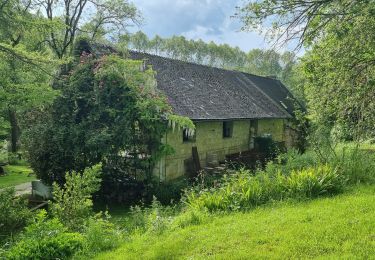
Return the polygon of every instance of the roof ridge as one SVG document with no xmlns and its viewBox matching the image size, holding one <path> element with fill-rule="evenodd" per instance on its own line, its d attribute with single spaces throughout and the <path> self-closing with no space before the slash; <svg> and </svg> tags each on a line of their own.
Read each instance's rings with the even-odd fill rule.
<svg viewBox="0 0 375 260">
<path fill-rule="evenodd" d="M 176 59 L 159 55 L 146 52 L 142 52 L 134 50 L 129 49 L 128 51 L 136 54 L 145 55 L 149 55 L 157 58 L 161 58 L 166 59 L 171 61 L 175 61 L 179 62 L 193 65 L 198 66 L 200 66 L 213 69 L 229 72 L 237 72 L 242 73 L 253 76 L 274 81 L 278 81 L 280 80 L 276 79 L 265 76 L 258 75 L 247 72 L 242 71 L 240 70 L 236 70 L 221 68 L 213 66 L 201 64 L 194 62 L 188 61 L 184 61 L 180 59 Z"/>
<path fill-rule="evenodd" d="M 254 87 L 258 90 L 265 96 L 274 104 L 286 114 L 293 117 L 294 116 L 290 114 L 282 105 L 277 102 L 267 94 L 260 88 L 250 79 L 246 77 L 244 77 L 244 80 L 248 82 Z M 241 73 L 244 74 L 246 73 Z"/>
</svg>

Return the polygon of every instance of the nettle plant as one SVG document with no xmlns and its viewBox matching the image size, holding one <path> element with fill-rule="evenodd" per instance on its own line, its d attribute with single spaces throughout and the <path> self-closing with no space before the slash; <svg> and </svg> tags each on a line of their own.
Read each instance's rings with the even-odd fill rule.
<svg viewBox="0 0 375 260">
<path fill-rule="evenodd" d="M 124 183 L 136 180 L 150 180 L 154 164 L 163 156 L 173 152 L 172 148 L 162 143 L 162 138 L 171 125 L 189 129 L 193 133 L 194 125 L 190 119 L 173 114 L 172 109 L 164 95 L 156 88 L 155 72 L 150 68 L 145 68 L 143 61 L 125 59 L 117 55 L 106 55 L 97 57 L 89 52 L 82 51 L 78 61 L 62 79 L 55 87 L 60 89 L 61 95 L 55 101 L 51 109 L 51 113 L 43 118 L 34 128 L 29 131 L 30 140 L 29 151 L 31 164 L 39 177 L 48 183 L 56 182 L 64 183 L 65 173 L 73 171 L 81 172 L 87 167 L 102 163 L 103 167 L 103 185 L 112 180 L 121 178 Z"/>
</svg>

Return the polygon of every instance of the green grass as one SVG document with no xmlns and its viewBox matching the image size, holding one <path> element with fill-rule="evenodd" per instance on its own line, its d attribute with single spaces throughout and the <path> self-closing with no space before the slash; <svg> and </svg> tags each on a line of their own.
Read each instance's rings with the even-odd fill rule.
<svg viewBox="0 0 375 260">
<path fill-rule="evenodd" d="M 0 189 L 13 186 L 24 183 L 29 182 L 36 179 L 35 175 L 31 173 L 33 172 L 32 171 L 28 166 L 12 165 L 8 165 L 4 167 L 5 172 L 5 176 L 0 176 Z"/>
<path fill-rule="evenodd" d="M 193 225 L 182 228 L 170 228 L 160 235 L 150 234 L 134 235 L 117 250 L 99 255 L 97 259 L 253 259 L 303 259 L 307 258 L 350 259 L 375 259 L 375 186 L 356 186 L 349 192 L 338 196 L 318 199 L 305 202 L 289 202 L 270 204 L 245 213 L 233 213 L 225 215 L 216 215 L 208 217 L 198 225 Z"/>
</svg>

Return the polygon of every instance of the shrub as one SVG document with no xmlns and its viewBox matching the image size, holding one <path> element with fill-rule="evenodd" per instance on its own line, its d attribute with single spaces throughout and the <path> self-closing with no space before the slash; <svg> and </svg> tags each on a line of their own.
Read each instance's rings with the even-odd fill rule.
<svg viewBox="0 0 375 260">
<path fill-rule="evenodd" d="M 172 182 L 161 183 L 155 184 L 153 186 L 152 194 L 164 205 L 168 204 L 172 204 L 174 202 L 178 202 L 181 198 L 181 193 L 182 195 L 184 189 L 188 187 L 188 182 L 185 177 L 177 180 L 175 180 Z"/>
<path fill-rule="evenodd" d="M 233 211 L 241 209 L 245 209 L 266 203 L 272 200 L 312 198 L 317 196 L 337 193 L 343 188 L 346 182 L 346 178 L 338 174 L 336 169 L 326 165 L 294 171 L 289 175 L 285 175 L 280 171 L 275 175 L 271 175 L 263 171 L 258 171 L 256 175 L 252 175 L 250 171 L 242 169 L 237 174 L 225 179 L 223 183 L 219 187 L 197 191 L 196 189 L 192 189 L 185 194 L 185 201 L 192 209 L 206 209 L 210 211 L 225 210 L 229 210 Z"/>
<path fill-rule="evenodd" d="M 100 175 L 100 164 L 95 167 L 86 169 L 83 174 L 81 174 L 74 172 L 66 175 L 66 182 L 64 186 L 60 187 L 55 183 L 53 187 L 53 196 L 55 201 L 51 206 L 51 214 L 58 219 L 71 230 L 82 230 L 86 219 L 92 215 L 92 193 L 98 190 L 100 185 L 100 180 L 98 176 Z"/>
<path fill-rule="evenodd" d="M 57 218 L 47 220 L 47 214 L 43 209 L 37 216 L 33 223 L 26 227 L 25 231 L 21 236 L 19 241 L 13 246 L 10 249 L 6 254 L 6 259 L 67 259 L 72 257 L 76 251 L 81 249 L 83 244 L 83 236 L 78 233 L 72 233 L 68 232 L 61 222 Z"/>
<path fill-rule="evenodd" d="M 342 174 L 346 176 L 350 183 L 357 183 L 361 182 L 368 183 L 375 183 L 375 153 L 370 152 L 362 150 L 361 151 L 358 147 L 356 148 L 345 147 L 339 151 L 338 156 L 329 163 L 339 169 Z"/>
<path fill-rule="evenodd" d="M 150 207 L 146 207 L 143 205 L 139 205 L 130 208 L 130 213 L 129 217 L 125 221 L 126 225 L 125 227 L 126 231 L 130 233 L 139 231 L 159 234 L 163 232 L 170 225 L 172 221 L 172 216 L 176 214 L 178 205 L 170 206 L 163 206 L 154 196 L 152 203 Z"/>
<path fill-rule="evenodd" d="M 299 170 L 310 167 L 316 167 L 319 163 L 318 159 L 315 153 L 311 151 L 308 151 L 302 154 L 298 151 L 294 149 L 290 149 L 285 153 L 279 154 L 276 159 L 276 160 L 268 162 L 265 169 L 266 172 L 272 175 L 276 174 L 280 171 L 286 175 L 290 173 L 294 170 Z"/>
<path fill-rule="evenodd" d="M 171 222 L 172 218 L 163 207 L 159 201 L 154 197 L 152 203 L 150 210 L 148 213 L 146 220 L 146 228 L 147 232 L 158 234 L 159 234 L 163 233 L 166 228 L 168 227 Z"/>
<path fill-rule="evenodd" d="M 15 197 L 15 192 L 14 188 L 8 188 L 0 191 L 0 241 L 6 238 L 6 236 L 17 231 L 26 225 L 27 220 L 31 217 L 31 213 L 27 206 L 27 200 L 22 197 Z"/>
<path fill-rule="evenodd" d="M 327 165 L 323 165 L 315 168 L 309 168 L 297 171 L 292 171 L 291 175 L 286 177 L 281 175 L 278 176 L 279 182 L 281 182 L 286 192 L 286 197 L 295 198 L 311 198 L 326 194 L 334 194 L 340 192 L 344 187 L 347 180 L 345 176 L 339 175 L 337 170 Z"/>
<path fill-rule="evenodd" d="M 85 238 L 85 241 L 82 250 L 79 255 L 86 259 L 91 256 L 95 256 L 97 253 L 109 250 L 112 250 L 120 246 L 123 239 L 123 233 L 112 223 L 108 221 L 109 216 L 106 214 L 104 219 L 100 214 L 96 216 L 89 218 L 87 222 L 83 233 Z"/>
<path fill-rule="evenodd" d="M 8 163 L 11 165 L 27 165 L 27 162 L 26 161 L 22 159 L 22 153 L 13 153 L 9 152 L 8 155 Z"/>
</svg>

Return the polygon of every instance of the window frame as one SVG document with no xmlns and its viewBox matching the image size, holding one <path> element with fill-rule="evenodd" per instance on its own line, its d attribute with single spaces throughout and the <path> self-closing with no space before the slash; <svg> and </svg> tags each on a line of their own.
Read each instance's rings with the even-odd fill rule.
<svg viewBox="0 0 375 260">
<path fill-rule="evenodd" d="M 182 132 L 182 142 L 185 143 L 192 143 L 196 142 L 196 131 L 193 132 L 195 133 L 191 136 L 190 137 L 187 133 L 188 129 L 186 128 L 184 128 Z"/>
<path fill-rule="evenodd" d="M 232 138 L 233 136 L 233 131 L 234 125 L 233 121 L 227 120 L 225 121 L 223 121 L 222 128 L 222 136 L 224 139 L 228 138 Z"/>
</svg>

